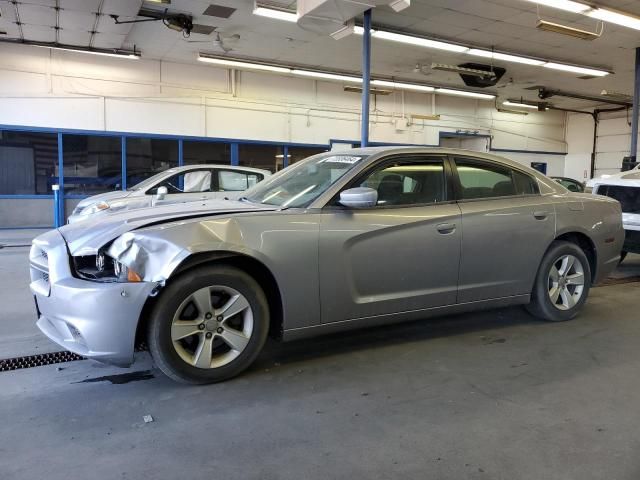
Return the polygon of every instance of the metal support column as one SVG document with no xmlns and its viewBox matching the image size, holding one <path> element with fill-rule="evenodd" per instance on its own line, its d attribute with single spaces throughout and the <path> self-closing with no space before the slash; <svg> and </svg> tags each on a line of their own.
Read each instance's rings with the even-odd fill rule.
<svg viewBox="0 0 640 480">
<path fill-rule="evenodd" d="M 122 191 L 127 191 L 127 150 L 126 137 L 122 135 L 121 140 L 121 187 Z"/>
<path fill-rule="evenodd" d="M 288 145 L 284 145 L 283 148 L 283 168 L 286 168 L 289 164 L 289 160 Z"/>
<path fill-rule="evenodd" d="M 179 138 L 178 143 L 178 166 L 182 166 L 184 165 L 184 161 L 183 140 Z"/>
<path fill-rule="evenodd" d="M 232 143 L 231 142 L 230 147 L 231 165 L 235 166 L 239 165 L 239 144 L 237 143 Z"/>
<path fill-rule="evenodd" d="M 56 225 L 56 227 L 64 225 L 66 220 L 65 211 L 64 165 L 63 154 L 63 137 L 62 133 L 57 133 L 58 147 L 58 178 L 59 192 L 57 198 L 53 197 L 56 203 L 56 207 L 58 212 L 58 216 L 57 220 L 59 225 Z"/>
<path fill-rule="evenodd" d="M 362 85 L 361 130 L 361 147 L 368 147 L 369 139 L 369 118 L 370 96 L 370 80 L 371 58 L 371 22 L 372 10 L 370 9 L 364 12 L 363 30 L 362 71 L 363 80 Z"/>
<path fill-rule="evenodd" d="M 631 138 L 630 159 L 632 162 L 636 162 L 637 152 L 638 128 L 638 123 L 640 111 L 640 47 L 636 48 L 635 63 L 635 76 L 634 91 L 633 106 L 632 121 Z"/>
</svg>

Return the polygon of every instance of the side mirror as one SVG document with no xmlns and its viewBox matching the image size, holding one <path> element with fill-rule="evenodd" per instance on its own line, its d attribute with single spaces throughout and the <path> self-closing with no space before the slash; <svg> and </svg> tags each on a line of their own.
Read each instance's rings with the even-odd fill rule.
<svg viewBox="0 0 640 480">
<path fill-rule="evenodd" d="M 157 201 L 164 200 L 167 194 L 168 194 L 168 190 L 167 187 L 163 186 L 161 186 L 157 188 L 156 195 L 156 199 Z"/>
<path fill-rule="evenodd" d="M 364 187 L 358 187 L 345 190 L 340 193 L 340 198 L 339 203 L 344 206 L 355 209 L 362 208 L 369 208 L 375 206 L 377 203 L 378 197 L 378 193 L 375 189 Z"/>
</svg>

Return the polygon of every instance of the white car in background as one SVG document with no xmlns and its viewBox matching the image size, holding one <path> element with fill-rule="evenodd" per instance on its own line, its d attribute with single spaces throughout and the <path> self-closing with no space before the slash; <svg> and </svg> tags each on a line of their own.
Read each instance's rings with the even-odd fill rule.
<svg viewBox="0 0 640 480">
<path fill-rule="evenodd" d="M 262 169 L 224 165 L 191 165 L 168 169 L 151 177 L 124 191 L 113 191 L 92 196 L 82 200 L 76 207 L 67 222 L 72 223 L 89 219 L 108 212 L 161 205 L 216 199 L 238 199 L 244 191 L 270 176 L 271 172 Z"/>
<path fill-rule="evenodd" d="M 635 253 L 640 253 L 640 168 L 637 167 L 633 169 L 614 174 L 607 174 L 587 181 L 587 186 L 586 191 L 596 194 L 610 197 L 620 202 L 622 209 L 622 215 L 623 227 L 625 231 L 625 240 L 621 255 L 621 261 L 625 257 L 628 252 Z"/>
</svg>

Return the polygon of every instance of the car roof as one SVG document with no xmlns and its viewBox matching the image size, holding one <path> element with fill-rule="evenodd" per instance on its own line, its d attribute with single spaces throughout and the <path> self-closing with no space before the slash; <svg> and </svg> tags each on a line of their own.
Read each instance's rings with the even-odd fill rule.
<svg viewBox="0 0 640 480">
<path fill-rule="evenodd" d="M 196 164 L 192 165 L 186 165 L 177 167 L 173 167 L 164 171 L 174 173 L 190 170 L 197 169 L 208 169 L 215 168 L 229 170 L 233 170 L 258 173 L 271 175 L 270 171 L 265 169 L 261 169 L 253 167 L 239 166 L 224 164 Z"/>
<path fill-rule="evenodd" d="M 394 154 L 426 153 L 440 155 L 457 155 L 474 157 L 502 163 L 507 165 L 543 176 L 540 172 L 516 161 L 497 155 L 465 149 L 419 146 L 388 146 L 356 148 L 347 150 L 342 150 L 328 153 L 339 154 L 379 156 Z"/>
</svg>

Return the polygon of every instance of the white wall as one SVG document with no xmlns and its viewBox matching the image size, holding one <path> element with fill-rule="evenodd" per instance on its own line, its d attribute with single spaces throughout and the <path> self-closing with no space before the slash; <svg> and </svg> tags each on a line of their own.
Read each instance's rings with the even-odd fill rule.
<svg viewBox="0 0 640 480">
<path fill-rule="evenodd" d="M 600 114 L 596 146 L 595 171 L 595 177 L 603 174 L 620 172 L 623 157 L 628 156 L 630 151 L 631 131 L 630 124 L 631 118 L 625 111 Z M 594 125 L 593 120 L 590 116 L 579 114 L 569 114 L 567 121 L 567 134 L 568 152 L 566 156 L 566 168 L 567 176 L 580 179 L 589 178 L 591 157 L 593 149 L 593 131 Z"/>
<path fill-rule="evenodd" d="M 107 131 L 119 131 L 325 144 L 331 139 L 358 140 L 360 95 L 343 91 L 341 84 L 288 77 L 265 73 L 237 72 L 235 84 L 229 71 L 207 65 L 170 63 L 151 60 L 128 60 L 15 45 L 0 45 L 0 124 Z M 440 132 L 468 130 L 492 136 L 492 148 L 525 151 L 566 151 L 565 134 L 565 115 L 559 112 L 531 113 L 525 116 L 497 112 L 491 102 L 448 96 L 397 92 L 391 95 L 372 98 L 370 141 L 438 145 Z M 397 131 L 395 122 L 404 116 L 409 119 L 412 114 L 440 114 L 440 120 L 415 120 L 407 127 Z M 549 172 L 564 171 L 564 158 L 560 156 L 548 157 Z M 528 164 L 545 156 L 513 153 L 512 157 Z"/>
</svg>

